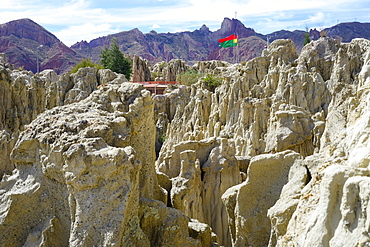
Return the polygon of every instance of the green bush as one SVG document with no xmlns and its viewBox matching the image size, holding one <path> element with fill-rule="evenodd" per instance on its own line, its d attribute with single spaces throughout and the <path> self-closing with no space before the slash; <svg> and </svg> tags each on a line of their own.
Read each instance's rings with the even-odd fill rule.
<svg viewBox="0 0 370 247">
<path fill-rule="evenodd" d="M 104 69 L 104 67 L 102 65 L 95 63 L 92 62 L 90 58 L 85 58 L 87 59 L 83 59 L 76 65 L 75 66 L 70 72 L 71 73 L 75 73 L 79 70 L 77 69 L 88 67 L 95 67 L 99 70 L 100 69 Z"/>
<path fill-rule="evenodd" d="M 159 68 L 162 69 L 163 69 L 163 68 L 168 66 L 168 63 L 164 61 L 163 61 L 159 63 Z"/>
<path fill-rule="evenodd" d="M 310 38 L 309 37 L 310 35 L 307 31 L 304 35 L 304 46 L 311 42 Z"/>
<path fill-rule="evenodd" d="M 214 92 L 215 88 L 216 88 L 222 84 L 222 79 L 219 77 L 213 76 L 208 74 L 204 79 L 203 77 L 203 81 L 207 84 L 206 85 L 210 91 Z"/>
<path fill-rule="evenodd" d="M 152 81 L 156 81 L 154 80 L 158 77 L 162 77 L 162 73 L 158 72 L 151 72 L 150 80 Z"/>
<path fill-rule="evenodd" d="M 166 133 L 164 133 L 160 138 L 161 143 L 164 143 L 166 139 Z"/>
<path fill-rule="evenodd" d="M 199 79 L 204 76 L 204 73 L 201 73 L 195 70 L 189 70 L 184 72 L 183 72 L 178 75 L 177 76 L 176 81 L 180 83 L 188 86 L 198 82 Z"/>
<path fill-rule="evenodd" d="M 304 46 L 311 42 L 310 37 L 310 35 L 308 27 L 306 25 L 306 31 L 304 35 Z"/>
<path fill-rule="evenodd" d="M 100 54 L 101 59 L 101 63 L 104 67 L 104 68 L 112 70 L 112 71 L 117 73 L 124 74 L 126 78 L 126 79 L 130 80 L 131 75 L 132 71 L 132 60 L 128 57 L 124 56 L 124 55 L 120 50 L 117 41 L 113 38 L 111 42 L 110 48 L 104 47 Z"/>
</svg>

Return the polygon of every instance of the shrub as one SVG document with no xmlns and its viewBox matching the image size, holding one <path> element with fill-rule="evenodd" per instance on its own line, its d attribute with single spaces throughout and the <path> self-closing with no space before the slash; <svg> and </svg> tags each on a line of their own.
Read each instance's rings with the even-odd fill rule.
<svg viewBox="0 0 370 247">
<path fill-rule="evenodd" d="M 184 72 L 183 72 L 178 75 L 177 76 L 176 81 L 182 83 L 180 84 L 188 85 L 188 86 L 193 84 L 197 82 L 198 82 L 199 79 L 204 76 L 204 73 L 201 73 L 195 70 L 189 70 Z"/>
<path fill-rule="evenodd" d="M 159 66 L 160 69 L 164 69 L 163 68 L 168 66 L 168 63 L 164 61 L 160 62 L 158 66 Z"/>
<path fill-rule="evenodd" d="M 206 85 L 210 91 L 214 92 L 215 88 L 216 88 L 222 84 L 222 79 L 219 77 L 213 76 L 208 74 L 204 79 L 203 77 L 203 81 L 207 84 Z"/>
<path fill-rule="evenodd" d="M 164 133 L 160 138 L 161 143 L 164 143 L 166 139 L 166 133 Z"/>
<path fill-rule="evenodd" d="M 162 77 L 162 73 L 158 72 L 151 72 L 150 80 L 153 81 L 155 81 L 156 78 L 161 77 Z"/>
<path fill-rule="evenodd" d="M 310 38 L 309 37 L 310 35 L 307 31 L 304 35 L 304 46 L 311 42 Z"/>
<path fill-rule="evenodd" d="M 304 46 L 311 42 L 310 37 L 309 29 L 306 25 L 306 31 L 304 35 Z"/>
<path fill-rule="evenodd" d="M 77 69 L 88 67 L 95 67 L 99 70 L 100 69 L 104 69 L 104 67 L 102 65 L 95 63 L 92 62 L 90 58 L 85 58 L 87 59 L 83 59 L 76 65 L 75 66 L 70 72 L 71 73 L 75 73 L 79 70 Z"/>
</svg>

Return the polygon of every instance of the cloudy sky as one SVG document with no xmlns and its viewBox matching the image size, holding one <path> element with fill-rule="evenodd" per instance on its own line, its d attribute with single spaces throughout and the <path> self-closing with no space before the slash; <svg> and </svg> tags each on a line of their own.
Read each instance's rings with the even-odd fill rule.
<svg viewBox="0 0 370 247">
<path fill-rule="evenodd" d="M 90 41 L 92 39 L 122 31 L 126 31 L 137 28 L 146 33 L 152 30 L 159 32 L 175 32 L 199 29 L 204 23 L 213 31 L 219 29 L 222 21 L 225 17 L 238 19 L 243 22 L 245 26 L 253 28 L 259 33 L 266 34 L 283 29 L 292 31 L 297 29 L 302 30 L 306 28 L 323 28 L 335 25 L 339 23 L 356 21 L 363 22 L 370 22 L 370 0 L 327 0 L 323 1 L 315 0 L 128 0 L 63 0 L 0 0 L 0 23 L 5 23 L 9 21 L 24 18 L 29 18 L 41 25 L 54 34 L 68 46 L 82 40 Z"/>
</svg>

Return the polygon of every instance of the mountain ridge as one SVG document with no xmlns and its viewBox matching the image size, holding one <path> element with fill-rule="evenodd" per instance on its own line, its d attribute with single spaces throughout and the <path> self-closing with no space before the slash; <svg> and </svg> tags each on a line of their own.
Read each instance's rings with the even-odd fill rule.
<svg viewBox="0 0 370 247">
<path fill-rule="evenodd" d="M 30 19 L 19 19 L 0 25 L 0 52 L 7 54 L 9 62 L 19 67 L 36 72 L 48 69 L 53 69 L 59 74 L 70 71 L 71 68 L 83 58 L 89 58 L 98 63 L 100 59 L 100 52 L 104 46 L 109 46 L 111 39 L 116 38 L 122 51 L 126 54 L 132 56 L 136 55 L 146 59 L 152 64 L 173 59 L 183 59 L 186 63 L 193 64 L 198 61 L 213 60 L 222 60 L 230 62 L 236 62 L 247 61 L 255 57 L 260 56 L 267 45 L 277 39 L 292 39 L 299 53 L 303 46 L 303 36 L 306 31 L 298 30 L 293 31 L 281 30 L 265 35 L 258 33 L 252 28 L 246 27 L 240 20 L 225 18 L 221 24 L 220 29 L 212 32 L 204 23 L 198 30 L 173 33 L 158 33 L 154 31 L 143 33 L 137 28 L 127 31 L 123 31 L 94 39 L 88 42 L 83 40 L 69 47 L 67 46 L 53 34 L 43 27 Z M 370 39 L 370 23 L 349 22 L 339 24 L 324 30 L 327 36 L 334 37 L 348 43 L 354 38 L 363 38 Z M 218 47 L 218 39 L 223 38 L 236 32 L 239 37 L 239 48 L 226 49 Z M 311 40 L 317 40 L 320 36 L 320 31 L 311 28 L 310 33 Z"/>
<path fill-rule="evenodd" d="M 227 51 L 224 53 L 217 52 L 221 49 L 218 46 L 218 39 L 237 33 L 240 39 L 252 36 L 258 37 L 254 29 L 245 27 L 243 23 L 236 19 L 225 18 L 221 25 L 221 28 L 213 32 L 204 24 L 201 28 L 193 31 L 189 31 L 173 33 L 158 33 L 154 31 L 144 34 L 138 28 L 127 31 L 117 33 L 91 40 L 90 42 L 82 41 L 71 46 L 75 51 L 85 55 L 90 54 L 94 60 L 98 60 L 99 53 L 95 49 L 101 51 L 103 45 L 107 46 L 112 38 L 116 38 L 122 51 L 131 55 L 135 54 L 155 63 L 163 61 L 168 61 L 175 58 L 184 60 L 191 63 L 207 60 L 222 60 L 231 61 L 235 55 L 231 52 Z M 136 38 L 133 42 L 131 37 L 127 37 L 132 32 Z M 141 47 L 135 47 L 135 41 L 143 46 Z M 261 54 L 264 47 L 262 44 L 258 53 Z M 261 38 L 259 43 L 263 43 Z M 139 35 L 141 39 L 138 39 Z"/>
<path fill-rule="evenodd" d="M 13 21 L 0 25 L 0 51 L 6 54 L 10 63 L 11 63 L 18 67 L 35 72 L 44 70 L 45 69 L 54 69 L 57 73 L 61 73 L 67 70 L 73 64 L 79 61 L 82 57 L 64 44 L 53 34 L 35 22 L 30 19 L 26 18 Z"/>
</svg>

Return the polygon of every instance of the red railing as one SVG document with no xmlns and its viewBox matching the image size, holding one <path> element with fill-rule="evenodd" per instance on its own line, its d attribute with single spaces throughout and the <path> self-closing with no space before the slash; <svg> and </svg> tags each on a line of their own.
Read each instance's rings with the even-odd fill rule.
<svg viewBox="0 0 370 247">
<path fill-rule="evenodd" d="M 179 82 L 173 81 L 147 81 L 143 82 L 132 82 L 134 83 L 149 84 L 156 84 L 163 85 L 172 84 L 176 84 Z"/>
<path fill-rule="evenodd" d="M 176 84 L 179 82 L 173 81 L 147 81 L 143 82 L 132 82 L 135 83 L 139 83 L 141 84 L 148 90 L 153 94 L 163 94 L 165 89 L 166 89 L 168 84 Z"/>
</svg>

